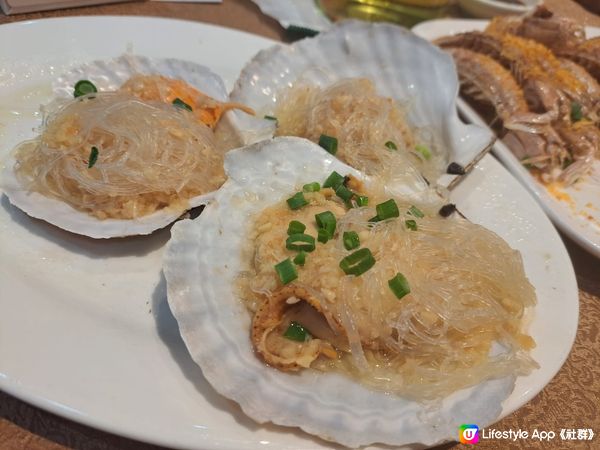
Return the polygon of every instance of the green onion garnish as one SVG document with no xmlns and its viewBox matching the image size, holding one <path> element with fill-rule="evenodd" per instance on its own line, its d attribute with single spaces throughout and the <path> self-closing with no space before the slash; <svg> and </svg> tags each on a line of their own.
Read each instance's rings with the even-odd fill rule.
<svg viewBox="0 0 600 450">
<path fill-rule="evenodd" d="M 583 117 L 582 106 L 580 103 L 576 102 L 572 102 L 571 105 L 571 109 L 570 116 L 572 121 L 575 122 L 580 121 Z"/>
<path fill-rule="evenodd" d="M 368 220 L 368 222 L 369 222 L 373 223 L 378 222 L 382 220 L 378 215 L 377 215 L 373 217 Z"/>
<path fill-rule="evenodd" d="M 327 188 L 329 187 L 334 189 L 335 190 L 342 184 L 344 183 L 345 178 L 341 175 L 335 171 L 333 171 L 328 177 L 323 184 L 322 188 Z"/>
<path fill-rule="evenodd" d="M 400 215 L 398 207 L 394 199 L 391 199 L 387 201 L 377 205 L 376 206 L 377 217 L 381 220 L 384 220 L 389 218 L 398 217 Z"/>
<path fill-rule="evenodd" d="M 192 107 L 179 98 L 176 98 L 172 103 L 174 106 L 183 109 L 185 109 L 191 112 L 192 111 L 193 111 Z"/>
<path fill-rule="evenodd" d="M 89 94 L 97 92 L 97 88 L 93 83 L 88 80 L 80 80 L 75 84 L 74 89 L 74 94 L 73 94 L 75 98 Z"/>
<path fill-rule="evenodd" d="M 312 252 L 315 248 L 315 239 L 311 236 L 306 234 L 300 233 L 289 235 L 289 237 L 286 240 L 286 247 L 288 250 L 301 251 Z"/>
<path fill-rule="evenodd" d="M 335 191 L 337 196 L 341 198 L 343 201 L 348 202 L 354 196 L 353 192 L 348 189 L 345 185 L 342 184 L 341 183 Z"/>
<path fill-rule="evenodd" d="M 282 261 L 274 266 L 277 273 L 281 281 L 284 285 L 289 283 L 294 280 L 298 277 L 296 269 L 291 260 L 288 258 Z"/>
<path fill-rule="evenodd" d="M 304 224 L 298 221 L 294 220 L 293 220 L 288 224 L 287 234 L 290 235 L 301 233 L 305 231 L 306 227 Z"/>
<path fill-rule="evenodd" d="M 307 253 L 303 251 L 300 251 L 293 260 L 294 264 L 301 266 L 304 266 L 306 258 Z"/>
<path fill-rule="evenodd" d="M 343 233 L 343 240 L 344 246 L 346 250 L 352 250 L 358 248 L 360 245 L 360 240 L 357 232 L 353 231 L 347 231 Z"/>
<path fill-rule="evenodd" d="M 335 232 L 336 226 L 336 219 L 333 213 L 329 211 L 326 211 L 315 215 L 315 219 L 317 223 L 319 229 L 324 229 L 327 233 L 329 239 L 333 238 Z"/>
<path fill-rule="evenodd" d="M 300 324 L 292 320 L 283 335 L 285 337 L 288 339 L 299 342 L 303 342 L 308 341 L 312 337 L 309 331 Z"/>
<path fill-rule="evenodd" d="M 388 281 L 388 285 L 397 298 L 400 299 L 406 295 L 411 292 L 408 282 L 405 276 L 401 273 L 397 273 L 393 278 Z"/>
<path fill-rule="evenodd" d="M 417 225 L 416 221 L 411 219 L 412 220 L 407 220 L 406 219 L 405 224 L 408 230 L 409 229 L 413 231 L 417 231 L 418 228 Z"/>
<path fill-rule="evenodd" d="M 369 270 L 376 262 L 369 248 L 363 248 L 341 259 L 339 266 L 347 275 L 353 275 L 358 276 Z"/>
<path fill-rule="evenodd" d="M 385 147 L 386 147 L 390 150 L 396 150 L 398 149 L 396 144 L 392 141 L 388 141 L 385 143 Z"/>
<path fill-rule="evenodd" d="M 295 195 L 290 198 L 287 199 L 287 203 L 290 208 L 290 209 L 295 210 L 299 209 L 309 204 L 309 203 L 305 198 L 302 192 L 297 192 Z"/>
<path fill-rule="evenodd" d="M 327 243 L 330 238 L 329 235 L 328 231 L 322 228 L 321 228 L 319 229 L 318 230 L 318 234 L 317 239 L 319 242 L 324 244 Z"/>
<path fill-rule="evenodd" d="M 316 192 L 320 191 L 321 187 L 319 183 L 317 182 L 312 182 L 314 183 L 309 183 L 304 185 L 303 187 L 303 191 L 306 192 Z"/>
<path fill-rule="evenodd" d="M 431 152 L 427 146 L 420 144 L 418 144 L 415 146 L 415 150 L 421 154 L 426 160 L 430 160 L 431 156 Z"/>
<path fill-rule="evenodd" d="M 268 115 L 264 115 L 264 119 L 274 121 L 276 122 L 278 119 L 274 116 Z"/>
<path fill-rule="evenodd" d="M 356 196 L 355 198 L 357 206 L 359 207 L 368 206 L 369 200 L 367 196 Z"/>
<path fill-rule="evenodd" d="M 419 209 L 415 206 L 413 204 L 408 210 L 409 214 L 413 215 L 413 216 L 418 218 L 422 218 L 424 217 L 424 213 Z"/>
<path fill-rule="evenodd" d="M 322 134 L 319 139 L 318 144 L 328 152 L 334 156 L 337 152 L 338 146 L 338 142 L 337 138 L 323 134 Z"/>
<path fill-rule="evenodd" d="M 99 153 L 99 151 L 97 147 L 93 146 L 91 149 L 90 154 L 88 160 L 88 168 L 92 168 L 95 164 L 97 161 Z"/>
</svg>

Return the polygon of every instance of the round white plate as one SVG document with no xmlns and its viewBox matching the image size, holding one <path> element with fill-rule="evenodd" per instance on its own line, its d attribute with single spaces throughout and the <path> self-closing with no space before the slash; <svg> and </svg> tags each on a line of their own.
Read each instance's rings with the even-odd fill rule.
<svg viewBox="0 0 600 450">
<path fill-rule="evenodd" d="M 161 257 L 170 232 L 166 229 L 149 236 L 99 242 L 67 233 L 19 212 L 2 195 L 0 203 L 0 389 L 36 405 L 79 422 L 133 438 L 174 447 L 205 449 L 285 449 L 330 448 L 329 444 L 295 430 L 273 426 L 259 426 L 247 419 L 236 404 L 216 395 L 188 354 L 166 302 L 164 279 L 161 274 Z M 160 19 L 123 17 L 85 17 L 14 23 L 0 27 L 0 42 L 12 43 L 0 47 L 0 159 L 20 141 L 34 135 L 33 128 L 39 124 L 38 106 L 51 98 L 51 81 L 68 68 L 95 59 L 116 57 L 128 49 L 145 56 L 182 58 L 205 65 L 223 77 L 230 88 L 243 64 L 257 51 L 272 44 L 269 40 L 231 30 L 190 22 Z M 488 155 L 453 193 L 454 200 L 469 218 L 494 230 L 523 253 L 526 272 L 537 290 L 539 304 L 530 329 L 539 346 L 532 353 L 542 368 L 518 380 L 514 391 L 502 407 L 504 416 L 532 398 L 549 382 L 567 357 L 577 330 L 578 293 L 572 266 L 560 238 L 538 205 L 501 165 Z"/>
<path fill-rule="evenodd" d="M 550 190 L 529 173 L 512 153 L 509 148 L 500 141 L 497 141 L 492 151 L 510 171 L 536 199 L 554 223 L 568 236 L 592 254 L 600 258 L 600 161 L 596 160 L 592 169 L 592 173 L 583 180 L 567 188 L 557 188 Z M 484 20 L 440 19 L 421 23 L 411 30 L 423 38 L 431 40 L 447 35 L 476 30 L 483 30 L 489 22 Z M 465 101 L 459 98 L 458 107 L 468 121 L 483 126 L 487 126 L 481 118 Z M 586 31 L 588 38 L 600 36 L 600 28 L 587 26 Z"/>
</svg>

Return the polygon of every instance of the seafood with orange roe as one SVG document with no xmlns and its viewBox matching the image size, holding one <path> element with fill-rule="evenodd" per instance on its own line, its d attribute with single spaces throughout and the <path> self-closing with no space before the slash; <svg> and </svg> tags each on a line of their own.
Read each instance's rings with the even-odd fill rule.
<svg viewBox="0 0 600 450">
<path fill-rule="evenodd" d="M 229 110 L 238 109 L 252 115 L 254 111 L 246 106 L 238 103 L 220 102 L 210 97 L 182 80 L 170 78 L 159 75 L 134 75 L 119 89 L 145 101 L 159 101 L 176 104 L 191 110 L 196 117 L 198 121 L 214 129 L 223 114 Z"/>
<path fill-rule="evenodd" d="M 600 85 L 594 72 L 586 69 L 598 61 L 598 72 L 600 76 L 600 47 L 598 38 L 586 41 L 583 27 L 554 17 L 547 10 L 539 9 L 533 15 L 523 18 L 500 18 L 493 20 L 484 32 L 469 32 L 437 39 L 439 45 L 453 55 L 462 84 L 462 94 L 470 100 L 479 104 L 492 105 L 495 115 L 490 124 L 501 121 L 500 135 L 516 156 L 545 182 L 559 181 L 568 186 L 590 171 L 593 163 L 600 153 Z M 583 58 L 587 58 L 586 65 L 577 64 Z M 579 53 L 577 49 L 588 49 Z"/>
</svg>

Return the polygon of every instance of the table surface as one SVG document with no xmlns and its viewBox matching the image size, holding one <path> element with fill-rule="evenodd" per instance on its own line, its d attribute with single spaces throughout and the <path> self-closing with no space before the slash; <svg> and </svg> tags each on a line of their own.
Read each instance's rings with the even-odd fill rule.
<svg viewBox="0 0 600 450">
<path fill-rule="evenodd" d="M 569 358 L 558 374 L 544 390 L 525 406 L 494 425 L 497 430 L 534 429 L 559 432 L 563 428 L 592 428 L 597 435 L 592 442 L 567 443 L 558 439 L 545 444 L 526 441 L 527 448 L 600 448 L 600 262 L 564 236 L 562 236 L 573 262 L 579 286 L 580 308 L 580 322 L 575 343 Z M 39 449 L 50 450 L 70 448 L 85 449 L 119 449 L 160 450 L 161 447 L 141 443 L 90 428 L 53 415 L 0 392 L 0 449 Z M 261 14 L 257 7 L 248 0 L 224 0 L 223 4 L 206 4 L 143 2 L 116 4 L 10 16 L 0 15 L 0 24 L 24 20 L 81 15 L 135 15 L 180 18 L 231 27 L 278 40 L 285 40 L 284 31 L 276 21 Z M 600 26 L 600 17 L 589 13 L 571 0 L 546 0 L 546 5 L 559 14 L 571 17 L 586 25 Z M 507 448 L 506 441 L 490 440 L 479 444 L 477 448 L 490 449 Z M 440 448 L 451 448 L 460 444 L 447 444 Z"/>
</svg>

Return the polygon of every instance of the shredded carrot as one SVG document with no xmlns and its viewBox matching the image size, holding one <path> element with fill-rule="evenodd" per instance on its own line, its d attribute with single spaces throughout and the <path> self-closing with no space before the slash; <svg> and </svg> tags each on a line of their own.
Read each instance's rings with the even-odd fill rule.
<svg viewBox="0 0 600 450">
<path fill-rule="evenodd" d="M 211 128 L 215 127 L 224 113 L 229 110 L 234 109 L 239 109 L 249 114 L 254 115 L 254 111 L 250 108 L 244 105 L 236 103 L 220 102 L 205 94 L 182 80 L 170 78 L 158 75 L 136 75 L 128 80 L 120 89 L 123 90 L 143 100 L 150 101 L 162 101 L 166 103 L 173 103 L 177 98 L 191 107 L 193 113 L 197 118 L 199 122 L 203 123 Z"/>
</svg>

